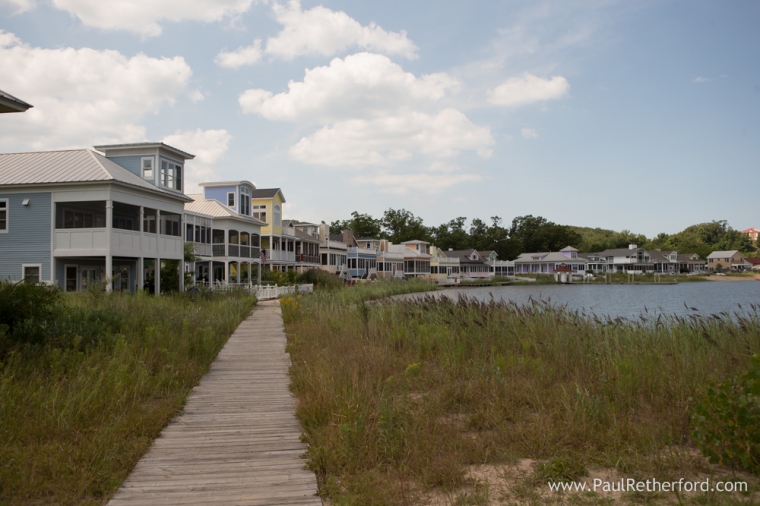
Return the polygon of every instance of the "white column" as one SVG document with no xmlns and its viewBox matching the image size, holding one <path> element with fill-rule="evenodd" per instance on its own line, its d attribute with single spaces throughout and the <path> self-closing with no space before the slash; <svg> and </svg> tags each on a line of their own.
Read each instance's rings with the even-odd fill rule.
<svg viewBox="0 0 760 506">
<path fill-rule="evenodd" d="M 209 260 L 209 274 L 208 278 L 209 288 L 213 288 L 214 282 L 214 271 L 213 260 Z"/>
<path fill-rule="evenodd" d="M 230 278 L 229 271 L 229 263 L 230 262 L 226 261 L 224 263 L 224 269 L 225 274 L 224 275 L 224 280 L 226 286 L 229 282 L 229 276 Z"/>
<path fill-rule="evenodd" d="M 160 257 L 155 259 L 154 278 L 155 282 L 154 283 L 154 291 L 156 296 L 159 296 L 161 294 L 160 277 L 161 265 L 161 261 Z"/>
<path fill-rule="evenodd" d="M 261 262 L 257 264 L 257 283 L 260 287 L 261 283 L 262 272 L 263 266 L 263 262 L 262 264 Z"/>
<path fill-rule="evenodd" d="M 109 251 L 105 256 L 105 260 L 106 280 L 107 280 L 106 289 L 107 292 L 111 292 L 113 287 L 113 279 L 112 281 L 113 273 L 113 258 Z"/>
<path fill-rule="evenodd" d="M 240 282 L 240 278 L 241 262 L 237 261 L 239 262 L 236 262 L 236 283 L 239 284 Z"/>
<path fill-rule="evenodd" d="M 113 258 L 111 254 L 111 243 L 113 231 L 113 201 L 109 198 L 106 202 L 106 223 L 107 249 L 105 259 L 106 281 L 107 279 L 106 291 L 110 292 L 113 288 Z"/>
<path fill-rule="evenodd" d="M 140 257 L 137 261 L 136 271 L 137 285 L 137 291 L 139 292 L 143 290 L 144 282 L 144 258 Z M 141 209 L 141 219 L 142 217 L 142 207 Z"/>
</svg>

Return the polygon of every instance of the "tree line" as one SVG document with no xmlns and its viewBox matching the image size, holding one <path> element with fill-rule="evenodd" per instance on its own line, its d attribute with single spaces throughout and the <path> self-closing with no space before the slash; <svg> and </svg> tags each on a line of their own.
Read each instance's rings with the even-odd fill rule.
<svg viewBox="0 0 760 506">
<path fill-rule="evenodd" d="M 397 244 L 409 240 L 417 239 L 427 241 L 443 249 L 463 250 L 472 248 L 480 251 L 495 250 L 501 260 L 513 260 L 522 252 L 558 251 L 569 245 L 583 252 L 600 252 L 606 249 L 625 248 L 632 243 L 648 249 L 677 250 L 681 253 L 698 253 L 703 259 L 714 250 L 739 250 L 746 255 L 757 254 L 757 246 L 744 234 L 731 228 L 725 220 L 693 225 L 678 233 L 670 235 L 662 233 L 651 239 L 643 235 L 624 230 L 619 232 L 597 228 L 589 228 L 558 224 L 539 216 L 528 215 L 515 217 L 508 226 L 500 216 L 492 216 L 488 222 L 478 218 L 471 219 L 468 227 L 466 217 L 459 217 L 437 226 L 426 226 L 422 218 L 405 209 L 394 209 L 390 208 L 379 218 L 353 211 L 350 219 L 332 221 L 329 231 L 336 235 L 349 228 L 357 238 L 385 238 Z"/>
</svg>

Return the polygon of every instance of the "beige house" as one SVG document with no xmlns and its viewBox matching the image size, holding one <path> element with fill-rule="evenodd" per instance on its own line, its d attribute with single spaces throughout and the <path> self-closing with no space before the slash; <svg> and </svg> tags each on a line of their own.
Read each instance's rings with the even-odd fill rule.
<svg viewBox="0 0 760 506">
<path fill-rule="evenodd" d="M 431 277 L 435 282 L 449 282 L 458 283 L 461 277 L 460 268 L 460 261 L 459 257 L 450 257 L 446 255 L 444 251 L 437 247 L 430 245 L 430 254 L 432 257 L 430 261 Z"/>
<path fill-rule="evenodd" d="M 719 268 L 727 270 L 738 271 L 749 270 L 752 268 L 752 264 L 746 261 L 745 257 L 737 250 L 732 250 L 728 251 L 713 251 L 707 258 L 707 271 L 714 272 Z"/>
</svg>

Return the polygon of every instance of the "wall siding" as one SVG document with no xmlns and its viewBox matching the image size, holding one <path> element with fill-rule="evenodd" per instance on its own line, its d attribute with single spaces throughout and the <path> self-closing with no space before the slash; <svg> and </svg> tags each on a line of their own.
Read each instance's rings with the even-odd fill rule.
<svg viewBox="0 0 760 506">
<path fill-rule="evenodd" d="M 9 212 L 8 233 L 0 233 L 0 279 L 22 279 L 22 264 L 42 264 L 41 280 L 51 280 L 51 193 L 29 193 L 7 194 L 0 193 L 0 198 L 9 200 Z M 22 206 L 22 200 L 29 197 L 30 201 L 30 206 Z"/>
<path fill-rule="evenodd" d="M 141 159 L 148 156 L 110 156 L 109 159 L 123 167 L 139 177 L 142 177 L 141 170 Z M 154 165 L 155 163 L 155 156 L 154 159 Z M 154 174 L 155 172 L 155 166 L 154 168 Z"/>
<path fill-rule="evenodd" d="M 226 186 L 224 187 L 205 187 L 205 199 L 212 199 L 216 200 L 226 206 L 227 204 L 227 192 L 236 192 L 236 206 L 237 204 L 237 186 Z"/>
</svg>

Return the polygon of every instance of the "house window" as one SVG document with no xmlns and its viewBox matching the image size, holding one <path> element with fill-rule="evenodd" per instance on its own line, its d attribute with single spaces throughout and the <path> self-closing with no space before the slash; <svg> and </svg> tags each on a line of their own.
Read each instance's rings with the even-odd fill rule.
<svg viewBox="0 0 760 506">
<path fill-rule="evenodd" d="M 56 228 L 61 229 L 84 228 L 105 228 L 105 201 L 99 201 L 95 202 L 78 202 L 56 203 Z"/>
<path fill-rule="evenodd" d="M 274 225 L 276 226 L 280 226 L 281 224 L 281 210 L 279 205 L 275 205 L 274 208 Z"/>
<path fill-rule="evenodd" d="M 155 209 L 145 208 L 143 210 L 143 232 L 150 233 L 157 233 L 157 212 Z"/>
<path fill-rule="evenodd" d="M 233 192 L 228 192 L 227 195 L 227 206 L 233 208 L 235 207 L 235 193 Z"/>
<path fill-rule="evenodd" d="M 266 212 L 267 206 L 265 205 L 252 205 L 253 211 L 252 216 L 260 221 L 267 222 L 267 210 Z"/>
<path fill-rule="evenodd" d="M 240 203 L 240 208 L 239 213 L 245 216 L 251 216 L 251 202 L 250 189 L 243 187 L 241 188 Z"/>
<path fill-rule="evenodd" d="M 9 205 L 8 199 L 0 199 L 0 233 L 8 233 L 8 203 Z"/>
<path fill-rule="evenodd" d="M 181 237 L 181 215 L 167 212 L 162 212 L 160 216 L 160 233 L 164 235 Z"/>
<path fill-rule="evenodd" d="M 142 158 L 142 177 L 147 180 L 154 181 L 153 162 L 153 157 L 149 158 Z"/>
<path fill-rule="evenodd" d="M 161 163 L 160 182 L 165 187 L 181 191 L 182 189 L 182 166 L 174 163 L 163 160 Z"/>
<path fill-rule="evenodd" d="M 23 264 L 22 267 L 22 272 L 23 280 L 28 283 L 34 284 L 38 284 L 40 282 L 41 272 L 41 264 Z"/>
<path fill-rule="evenodd" d="M 136 206 L 119 202 L 113 202 L 113 211 L 112 226 L 116 229 L 139 231 L 140 229 L 140 210 L 138 206 Z"/>
</svg>

